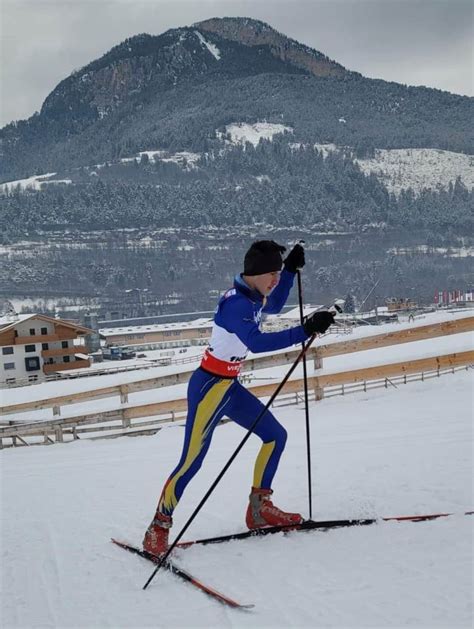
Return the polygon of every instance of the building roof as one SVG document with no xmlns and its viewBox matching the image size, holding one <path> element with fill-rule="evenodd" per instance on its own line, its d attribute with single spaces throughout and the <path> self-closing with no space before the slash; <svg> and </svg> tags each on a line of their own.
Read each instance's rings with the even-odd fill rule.
<svg viewBox="0 0 474 629">
<path fill-rule="evenodd" d="M 212 319 L 206 318 L 200 318 L 195 320 L 186 322 L 181 322 L 161 324 L 156 324 L 137 326 L 129 326 L 113 328 L 103 328 L 98 331 L 105 337 L 128 334 L 159 332 L 165 331 L 206 328 L 212 326 Z"/>
<path fill-rule="evenodd" d="M 283 314 L 278 315 L 278 318 L 280 319 L 297 320 L 299 323 L 300 317 L 300 312 L 299 305 L 291 310 Z M 303 308 L 303 316 L 307 316 L 318 310 L 323 308 L 323 306 L 317 305 L 309 305 L 305 304 Z"/>
<path fill-rule="evenodd" d="M 53 318 L 46 315 L 33 313 L 32 314 L 9 315 L 0 318 L 0 332 L 2 333 L 11 329 L 14 329 L 18 324 L 31 319 L 37 319 L 58 325 L 59 324 L 65 327 L 69 327 L 79 334 L 91 334 L 95 331 L 67 320 Z"/>
</svg>

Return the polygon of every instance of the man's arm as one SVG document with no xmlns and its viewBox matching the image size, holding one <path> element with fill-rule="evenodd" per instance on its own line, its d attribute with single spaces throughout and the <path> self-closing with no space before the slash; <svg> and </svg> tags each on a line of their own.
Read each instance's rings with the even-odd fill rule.
<svg viewBox="0 0 474 629">
<path fill-rule="evenodd" d="M 285 269 L 281 273 L 281 274 L 279 283 L 270 294 L 262 311 L 267 314 L 276 314 L 281 311 L 287 300 L 294 282 L 295 274 Z"/>
<path fill-rule="evenodd" d="M 253 353 L 259 353 L 281 349 L 300 343 L 308 339 L 308 335 L 304 332 L 303 326 L 299 326 L 278 332 L 266 333 L 262 333 L 253 318 L 253 309 L 251 303 L 247 300 L 243 298 L 238 298 L 234 299 L 229 299 L 222 307 L 221 312 L 223 325 L 230 333 L 235 333 L 238 337 L 249 349 Z"/>
</svg>

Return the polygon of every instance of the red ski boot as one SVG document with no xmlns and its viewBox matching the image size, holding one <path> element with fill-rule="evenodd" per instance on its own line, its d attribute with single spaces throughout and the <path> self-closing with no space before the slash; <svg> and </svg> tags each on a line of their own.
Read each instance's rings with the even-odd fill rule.
<svg viewBox="0 0 474 629">
<path fill-rule="evenodd" d="M 246 524 L 249 529 L 255 529 L 273 526 L 282 526 L 295 524 L 299 524 L 304 520 L 300 514 L 285 512 L 274 506 L 270 498 L 273 492 L 271 489 L 252 488 L 249 498 L 249 504 L 246 515 Z"/>
<path fill-rule="evenodd" d="M 172 518 L 157 511 L 153 520 L 150 524 L 145 534 L 143 542 L 143 549 L 151 554 L 159 556 L 167 552 L 169 545 L 168 539 L 169 535 L 169 530 L 172 525 Z"/>
</svg>

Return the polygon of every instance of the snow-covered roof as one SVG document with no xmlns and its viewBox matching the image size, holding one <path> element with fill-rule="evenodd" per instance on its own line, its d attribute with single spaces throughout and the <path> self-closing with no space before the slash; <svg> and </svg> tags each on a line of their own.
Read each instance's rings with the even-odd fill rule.
<svg viewBox="0 0 474 629">
<path fill-rule="evenodd" d="M 78 324 L 62 319 L 53 318 L 43 314 L 31 313 L 32 314 L 11 315 L 0 318 L 0 330 L 2 333 L 10 329 L 14 328 L 20 323 L 32 319 L 37 319 L 48 322 L 51 322 L 57 325 L 65 326 L 75 330 L 80 333 L 86 334 L 93 333 L 94 331 Z"/>
<path fill-rule="evenodd" d="M 161 324 L 156 324 L 136 326 L 129 326 L 109 328 L 105 328 L 98 330 L 104 337 L 126 334 L 133 334 L 147 332 L 159 332 L 172 330 L 193 329 L 210 327 L 212 323 L 212 319 L 208 318 L 199 318 L 192 321 Z"/>
<path fill-rule="evenodd" d="M 300 311 L 299 306 L 283 314 L 282 314 L 277 318 L 283 319 L 296 320 L 300 321 Z M 303 305 L 303 316 L 307 316 L 311 314 L 316 310 L 324 308 L 320 305 Z"/>
<path fill-rule="evenodd" d="M 13 314 L 9 315 L 5 315 L 0 318 L 0 329 L 4 329 L 12 325 L 15 325 L 28 319 L 35 316 L 31 314 Z"/>
</svg>

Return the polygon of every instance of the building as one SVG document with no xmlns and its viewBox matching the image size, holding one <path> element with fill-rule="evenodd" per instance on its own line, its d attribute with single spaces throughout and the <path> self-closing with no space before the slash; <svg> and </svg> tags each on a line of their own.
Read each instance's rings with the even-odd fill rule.
<svg viewBox="0 0 474 629">
<path fill-rule="evenodd" d="M 212 321 L 208 318 L 202 318 L 193 321 L 162 324 L 153 324 L 141 326 L 132 326 L 113 328 L 104 328 L 99 330 L 101 337 L 106 339 L 106 343 L 108 347 L 116 345 L 139 349 L 161 349 L 194 345 L 205 344 L 211 336 L 212 330 Z"/>
<path fill-rule="evenodd" d="M 122 354 L 128 350 L 140 351 L 179 348 L 201 345 L 207 345 L 212 334 L 213 320 L 207 317 L 193 320 L 171 323 L 103 328 L 99 330 L 100 338 L 106 340 L 106 347 L 103 351 L 104 357 L 109 359 L 115 354 L 115 359 L 120 359 Z M 266 315 L 264 321 L 265 332 L 278 331 L 299 324 L 299 309 L 295 308 L 290 315 Z"/>
<path fill-rule="evenodd" d="M 392 297 L 385 300 L 387 306 L 388 312 L 395 312 L 413 310 L 418 308 L 418 304 L 413 299 L 409 298 L 394 298 Z"/>
<path fill-rule="evenodd" d="M 474 290 L 470 290 L 462 291 L 457 289 L 455 290 L 449 290 L 437 291 L 434 296 L 434 302 L 438 307 L 449 306 L 472 306 L 474 299 Z"/>
<path fill-rule="evenodd" d="M 20 315 L 10 314 L 0 318 L 0 386 L 12 385 L 43 380 L 47 375 L 68 370 L 89 367 L 88 349 L 82 344 L 76 344 L 78 339 L 93 332 L 89 329 L 66 320 L 56 319 L 40 314 L 26 314 Z"/>
</svg>

